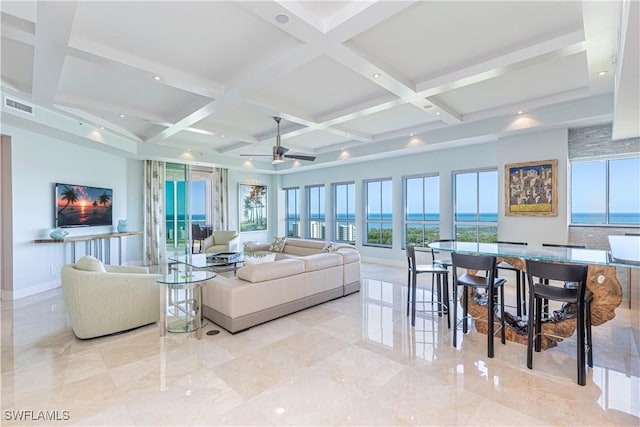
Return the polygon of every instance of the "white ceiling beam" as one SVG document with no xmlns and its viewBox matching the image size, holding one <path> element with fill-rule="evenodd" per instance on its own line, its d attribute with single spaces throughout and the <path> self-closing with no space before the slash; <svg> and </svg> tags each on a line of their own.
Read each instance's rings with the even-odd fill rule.
<svg viewBox="0 0 640 427">
<path fill-rule="evenodd" d="M 49 106 L 53 104 L 57 91 L 64 62 L 66 49 L 68 44 L 77 5 L 77 2 L 37 2 L 37 26 L 35 32 L 35 43 L 33 69 L 32 97 L 33 101 L 41 105 Z"/>
<path fill-rule="evenodd" d="M 463 121 L 468 122 L 488 119 L 492 117 L 508 115 L 517 116 L 519 111 L 523 111 L 525 115 L 529 114 L 540 108 L 550 105 L 560 104 L 570 102 L 589 97 L 590 91 L 588 87 L 585 87 L 548 96 L 521 101 L 516 104 L 507 105 L 465 115 L 464 114 Z"/>
<path fill-rule="evenodd" d="M 102 68 L 128 76 L 152 79 L 155 75 L 161 78 L 157 83 L 199 95 L 204 97 L 215 98 L 224 93 L 224 84 L 204 79 L 197 76 L 146 60 L 135 55 L 131 55 L 91 41 L 75 38 L 73 42 L 74 46 L 67 48 L 67 54 L 76 58 L 98 65 Z"/>
<path fill-rule="evenodd" d="M 10 14 L 2 12 L 0 15 L 1 19 L 0 31 L 3 38 L 13 40 L 31 46 L 35 45 L 35 24 Z"/>
<path fill-rule="evenodd" d="M 253 64 L 243 73 L 238 73 L 238 77 L 229 86 L 225 94 L 221 97 L 193 112 L 179 120 L 172 126 L 148 139 L 147 142 L 154 143 L 167 138 L 196 123 L 221 108 L 227 103 L 235 103 L 245 94 L 253 90 L 267 80 L 275 79 L 285 74 L 316 57 L 319 53 L 304 46 L 291 50 L 278 57 L 265 59 L 262 64 Z"/>
<path fill-rule="evenodd" d="M 622 18 L 621 35 L 616 73 L 616 84 L 614 94 L 614 107 L 613 140 L 640 137 L 640 80 L 640 4 L 636 1 L 626 2 Z"/>
<path fill-rule="evenodd" d="M 338 43 L 342 43 L 381 23 L 419 1 L 351 1 L 343 8 L 325 20 L 324 27 L 326 32 Z"/>
<path fill-rule="evenodd" d="M 85 108 L 96 110 L 117 116 L 123 114 L 128 117 L 149 122 L 155 124 L 159 124 L 165 121 L 165 118 L 151 114 L 146 111 L 144 111 L 127 106 L 123 106 L 119 104 L 113 104 L 91 98 L 63 93 L 59 93 L 56 98 L 55 104 L 62 106 L 70 107 L 78 109 Z"/>
<path fill-rule="evenodd" d="M 548 60 L 552 57 L 559 57 L 572 55 L 585 50 L 584 35 L 583 31 L 577 31 L 558 37 L 479 63 L 459 69 L 444 73 L 437 77 L 417 83 L 416 87 L 418 94 L 426 98 L 451 90 L 484 81 L 504 74 L 508 71 L 517 69 Z"/>
</svg>

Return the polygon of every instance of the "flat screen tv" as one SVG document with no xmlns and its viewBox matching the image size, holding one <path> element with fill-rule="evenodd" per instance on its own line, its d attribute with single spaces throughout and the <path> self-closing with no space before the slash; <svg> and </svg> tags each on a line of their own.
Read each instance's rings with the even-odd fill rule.
<svg viewBox="0 0 640 427">
<path fill-rule="evenodd" d="M 112 189 L 70 184 L 55 183 L 55 227 L 111 226 L 113 224 L 112 217 L 112 209 L 113 191 Z"/>
</svg>

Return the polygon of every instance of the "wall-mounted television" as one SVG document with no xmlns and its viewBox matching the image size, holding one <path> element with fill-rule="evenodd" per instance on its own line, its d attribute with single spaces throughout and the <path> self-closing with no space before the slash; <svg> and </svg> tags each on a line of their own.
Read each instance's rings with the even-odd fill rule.
<svg viewBox="0 0 640 427">
<path fill-rule="evenodd" d="M 113 189 L 60 183 L 55 183 L 55 227 L 111 226 L 113 223 L 112 216 Z"/>
</svg>

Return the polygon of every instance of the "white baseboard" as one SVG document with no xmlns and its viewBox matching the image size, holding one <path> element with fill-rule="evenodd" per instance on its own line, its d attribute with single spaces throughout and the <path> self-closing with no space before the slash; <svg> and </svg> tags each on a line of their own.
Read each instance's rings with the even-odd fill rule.
<svg viewBox="0 0 640 427">
<path fill-rule="evenodd" d="M 361 260 L 363 262 L 378 264 L 396 267 L 406 267 L 407 265 L 406 261 L 401 261 L 388 259 L 384 259 L 371 257 L 362 257 Z"/>
<path fill-rule="evenodd" d="M 54 280 L 29 287 L 27 288 L 10 291 L 3 290 L 1 295 L 2 299 L 6 301 L 11 300 L 16 300 L 58 288 L 61 286 L 60 280 Z"/>
</svg>

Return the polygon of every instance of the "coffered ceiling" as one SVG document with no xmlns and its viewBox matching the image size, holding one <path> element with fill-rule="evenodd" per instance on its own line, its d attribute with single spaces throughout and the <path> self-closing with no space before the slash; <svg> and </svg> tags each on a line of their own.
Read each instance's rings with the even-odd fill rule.
<svg viewBox="0 0 640 427">
<path fill-rule="evenodd" d="M 3 123 L 22 126 L 69 140 L 134 157 L 186 161 L 273 172 L 435 149 L 455 144 L 487 141 L 508 133 L 556 127 L 614 122 L 614 138 L 639 137 L 638 122 L 638 22 L 640 14 L 637 2 L 588 2 L 564 1 L 197 1 L 158 1 L 2 2 L 2 61 Z M 316 162 L 290 161 L 273 167 L 269 161 L 275 138 L 274 116 L 282 117 L 282 144 L 294 153 L 317 156 Z M 7 98 L 34 107 L 31 115 L 5 105 Z M 244 158 L 241 154 L 264 155 Z"/>
</svg>

